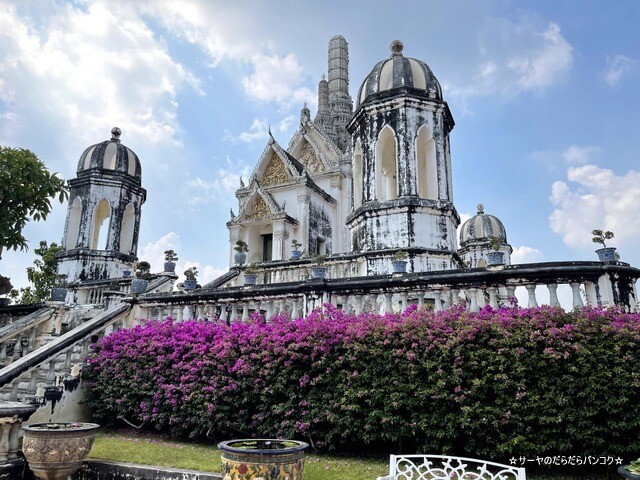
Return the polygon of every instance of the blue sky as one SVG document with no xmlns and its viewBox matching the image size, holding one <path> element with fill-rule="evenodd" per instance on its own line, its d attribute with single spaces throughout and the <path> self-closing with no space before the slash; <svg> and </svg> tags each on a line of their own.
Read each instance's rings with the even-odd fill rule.
<svg viewBox="0 0 640 480">
<path fill-rule="evenodd" d="M 394 38 L 404 42 L 404 54 L 427 62 L 440 81 L 457 125 L 451 135 L 454 202 L 463 219 L 474 213 L 478 202 L 504 222 L 516 262 L 596 259 L 590 233 L 595 228 L 614 230 L 621 259 L 640 266 L 640 184 L 639 161 L 640 89 L 640 2 L 634 1 L 403 1 L 268 1 L 32 1 L 24 2 L 0 0 L 0 144 L 28 148 L 65 179 L 74 177 L 78 158 L 87 146 L 108 139 L 113 125 L 122 128 L 122 141 L 140 156 L 148 196 L 143 212 L 138 256 L 160 271 L 163 250 L 173 247 L 180 255 L 179 269 L 197 264 L 202 282 L 213 278 L 228 268 L 228 233 L 226 227 L 240 175 L 248 178 L 266 144 L 268 126 L 284 148 L 298 125 L 300 110 L 306 100 L 315 115 L 317 84 L 326 70 L 328 40 L 339 33 L 350 43 L 350 93 L 355 96 L 361 82 L 377 62 L 389 55 L 389 45 Z M 33 247 L 42 239 L 61 242 L 67 205 L 57 205 L 48 222 L 31 223 L 25 232 Z M 25 268 L 34 260 L 31 252 L 5 252 L 0 268 L 18 286 L 26 284 Z"/>
</svg>

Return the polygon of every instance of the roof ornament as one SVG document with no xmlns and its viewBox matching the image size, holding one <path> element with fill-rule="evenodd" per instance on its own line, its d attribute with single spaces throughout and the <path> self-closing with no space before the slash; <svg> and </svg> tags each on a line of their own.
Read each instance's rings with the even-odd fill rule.
<svg viewBox="0 0 640 480">
<path fill-rule="evenodd" d="M 120 141 L 121 129 L 117 127 L 113 127 L 111 131 L 112 137 L 111 136 L 111 141 L 121 142 Z"/>
<path fill-rule="evenodd" d="M 482 204 L 478 204 L 477 207 L 477 214 L 484 214 L 484 205 Z"/>
<path fill-rule="evenodd" d="M 399 40 L 393 40 L 390 46 L 391 52 L 391 56 L 402 56 L 403 47 L 403 43 Z"/>
</svg>

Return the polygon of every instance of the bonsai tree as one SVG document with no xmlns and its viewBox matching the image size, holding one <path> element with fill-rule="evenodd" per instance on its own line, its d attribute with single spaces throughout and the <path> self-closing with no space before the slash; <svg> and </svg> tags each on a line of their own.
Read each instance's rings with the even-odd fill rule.
<svg viewBox="0 0 640 480">
<path fill-rule="evenodd" d="M 393 261 L 406 261 L 407 257 L 407 253 L 406 252 L 402 250 L 398 250 L 394 255 L 393 257 Z"/>
<path fill-rule="evenodd" d="M 165 261 L 168 262 L 174 262 L 178 260 L 179 259 L 175 251 L 171 249 L 169 250 L 167 250 L 164 252 L 165 256 Z"/>
<path fill-rule="evenodd" d="M 60 274 L 56 276 L 55 286 L 61 288 L 66 288 L 67 286 L 67 277 L 69 277 L 65 274 Z"/>
<path fill-rule="evenodd" d="M 326 258 L 326 255 L 322 255 L 322 254 L 317 253 L 312 256 L 312 260 L 317 266 L 321 265 L 325 262 Z"/>
<path fill-rule="evenodd" d="M 249 275 L 253 275 L 257 274 L 260 270 L 259 269 L 254 262 L 245 268 L 244 273 Z"/>
<path fill-rule="evenodd" d="M 499 236 L 497 237 L 491 237 L 489 242 L 492 249 L 497 252 L 500 248 L 502 245 L 504 241 L 504 237 Z"/>
<path fill-rule="evenodd" d="M 293 239 L 291 243 L 291 245 L 294 250 L 298 250 L 302 245 L 301 243 L 296 240 L 298 239 Z"/>
<path fill-rule="evenodd" d="M 137 264 L 137 268 L 135 274 L 136 278 L 149 280 L 151 278 L 150 269 L 151 267 L 148 261 L 142 261 Z"/>
<path fill-rule="evenodd" d="M 245 253 L 249 251 L 248 246 L 248 244 L 242 240 L 236 240 L 234 250 L 239 253 Z"/>
<path fill-rule="evenodd" d="M 610 231 L 604 231 L 600 229 L 594 229 L 592 232 L 593 237 L 592 240 L 595 243 L 603 244 L 603 248 L 607 248 L 605 241 L 615 237 L 614 236 L 614 233 Z"/>
<path fill-rule="evenodd" d="M 188 268 L 184 271 L 184 274 L 187 280 L 191 280 L 195 281 L 198 274 L 198 272 L 197 267 L 193 266 Z"/>
</svg>

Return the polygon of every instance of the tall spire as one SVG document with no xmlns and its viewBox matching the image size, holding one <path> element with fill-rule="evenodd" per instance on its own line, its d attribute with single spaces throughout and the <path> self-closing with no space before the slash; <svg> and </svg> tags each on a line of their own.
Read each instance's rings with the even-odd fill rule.
<svg viewBox="0 0 640 480">
<path fill-rule="evenodd" d="M 322 129 L 333 141 L 337 143 L 337 137 L 329 101 L 329 89 L 327 80 L 325 79 L 323 74 L 323 77 L 320 81 L 318 87 L 318 107 L 316 116 L 314 120 L 314 124 Z"/>
<path fill-rule="evenodd" d="M 348 90 L 349 85 L 348 72 L 348 45 L 345 39 L 340 34 L 332 38 L 329 43 L 328 54 L 328 75 L 329 105 L 338 137 L 338 144 L 343 150 L 348 145 L 349 137 L 346 131 L 346 126 L 352 115 L 353 107 L 353 103 Z"/>
</svg>

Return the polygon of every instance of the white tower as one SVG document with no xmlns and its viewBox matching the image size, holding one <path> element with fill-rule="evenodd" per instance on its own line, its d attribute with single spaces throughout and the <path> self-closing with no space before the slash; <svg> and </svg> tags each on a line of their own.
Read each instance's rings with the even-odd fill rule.
<svg viewBox="0 0 640 480">
<path fill-rule="evenodd" d="M 77 170 L 77 177 L 69 181 L 70 192 L 69 203 L 62 246 L 64 250 L 59 253 L 59 274 L 66 274 L 70 282 L 100 280 L 121 277 L 124 270 L 131 270 L 131 264 L 136 261 L 137 247 L 142 205 L 146 198 L 146 190 L 141 187 L 141 164 L 136 154 L 120 142 L 120 128 L 112 128 L 112 139 L 88 147 L 80 157 Z"/>
</svg>

